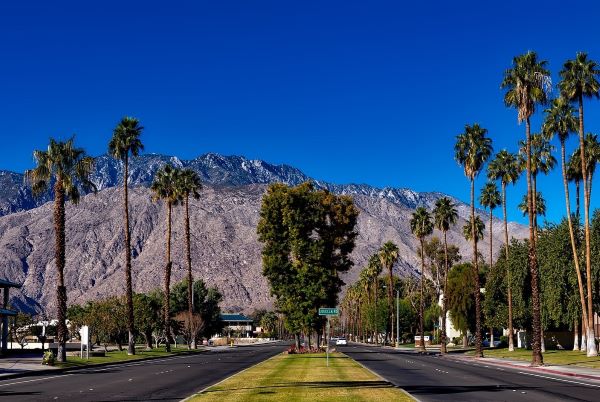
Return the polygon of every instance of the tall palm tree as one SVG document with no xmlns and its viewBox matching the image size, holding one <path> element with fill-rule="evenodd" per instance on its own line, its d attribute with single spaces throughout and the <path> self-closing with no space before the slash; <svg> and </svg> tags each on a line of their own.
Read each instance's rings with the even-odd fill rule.
<svg viewBox="0 0 600 402">
<path fill-rule="evenodd" d="M 546 67 L 547 61 L 538 60 L 537 54 L 531 51 L 525 54 L 514 57 L 512 67 L 506 70 L 500 87 L 506 90 L 504 98 L 505 106 L 517 108 L 519 123 L 526 121 L 526 156 L 528 207 L 530 211 L 534 211 L 531 177 L 532 168 L 531 163 L 531 137 L 530 118 L 534 113 L 537 104 L 545 104 L 547 100 L 547 92 L 551 87 L 550 74 Z M 543 357 L 541 351 L 541 319 L 538 264 L 537 260 L 534 218 L 534 214 L 529 212 L 529 266 L 531 277 L 533 321 L 532 366 L 543 365 Z"/>
<path fill-rule="evenodd" d="M 154 201 L 163 200 L 167 203 L 167 221 L 165 265 L 164 272 L 164 322 L 166 351 L 171 352 L 170 341 L 170 281 L 172 264 L 171 257 L 171 231 L 172 227 L 171 223 L 172 207 L 178 204 L 181 200 L 181 194 L 178 190 L 178 185 L 180 170 L 168 164 L 157 171 L 151 186 Z"/>
<path fill-rule="evenodd" d="M 397 245 L 391 241 L 386 241 L 379 250 L 378 254 L 381 262 L 381 266 L 388 270 L 388 309 L 390 312 L 391 340 L 394 341 L 394 320 L 393 297 L 393 266 L 398 261 L 399 255 L 399 250 Z"/>
<path fill-rule="evenodd" d="M 76 183 L 81 183 L 82 189 L 87 192 L 91 191 L 96 192 L 96 187 L 89 179 L 94 162 L 92 158 L 87 156 L 84 149 L 74 147 L 74 137 L 66 141 L 57 141 L 51 138 L 47 150 L 35 150 L 33 154 L 36 162 L 36 167 L 25 172 L 25 176 L 31 185 L 33 194 L 39 196 L 50 188 L 53 181 L 54 201 L 55 260 L 58 280 L 56 289 L 57 301 L 57 323 L 58 346 L 57 361 L 66 362 L 66 350 L 65 346 L 67 335 L 66 319 L 67 301 L 67 294 L 64 279 L 64 273 L 66 261 L 65 256 L 65 201 L 67 197 L 74 205 L 80 201 L 80 191 Z"/>
<path fill-rule="evenodd" d="M 421 274 L 420 302 L 419 313 L 419 325 L 421 340 L 420 350 L 425 352 L 424 329 L 424 282 L 425 276 L 424 269 L 425 271 L 424 252 L 424 241 L 426 236 L 430 235 L 433 231 L 434 226 L 430 215 L 424 207 L 418 207 L 413 214 L 410 222 L 411 232 L 419 239 L 420 245 L 421 267 L 422 267 Z"/>
<path fill-rule="evenodd" d="M 128 178 L 129 158 L 130 154 L 135 157 L 145 148 L 140 139 L 143 128 L 136 118 L 124 117 L 115 128 L 111 139 L 108 146 L 109 150 L 109 154 L 113 157 L 122 161 L 124 166 L 123 177 L 124 198 L 125 264 L 126 297 L 127 313 L 127 323 L 129 335 L 127 355 L 135 355 L 135 334 L 134 319 L 133 298 L 131 264 L 131 239 L 128 204 Z"/>
<path fill-rule="evenodd" d="M 477 124 L 465 125 L 465 132 L 457 136 L 457 140 L 455 146 L 455 158 L 459 164 L 463 167 L 465 175 L 470 180 L 471 194 L 470 198 L 471 208 L 471 223 L 475 225 L 475 196 L 474 183 L 475 179 L 483 168 L 492 153 L 491 139 L 486 136 L 487 130 Z M 473 238 L 473 248 L 474 292 L 476 316 L 476 332 L 475 336 L 476 350 L 476 357 L 483 357 L 481 334 L 481 304 L 477 245 L 477 241 Z M 475 226 L 471 230 L 475 233 Z"/>
<path fill-rule="evenodd" d="M 517 157 L 506 150 L 501 150 L 490 163 L 488 166 L 488 178 L 491 180 L 500 180 L 501 184 L 504 228 L 505 252 L 505 256 L 507 263 L 507 276 L 508 320 L 508 335 L 509 351 L 514 351 L 514 347 L 512 313 L 512 288 L 510 266 L 508 262 L 510 257 L 509 250 L 509 242 L 506 207 L 507 203 L 506 192 L 506 188 L 509 183 L 515 184 L 518 179 L 520 172 Z"/>
<path fill-rule="evenodd" d="M 587 317 L 588 321 L 587 330 L 587 357 L 597 356 L 597 350 L 595 345 L 593 305 L 592 300 L 591 255 L 589 215 L 589 199 L 588 172 L 587 172 L 584 135 L 584 117 L 583 98 L 600 98 L 600 83 L 598 79 L 600 75 L 600 70 L 596 62 L 588 58 L 585 52 L 576 53 L 576 58 L 565 62 L 560 73 L 561 79 L 559 86 L 562 96 L 568 100 L 578 102 L 579 122 L 579 144 L 584 190 L 584 215 L 585 251 L 587 282 Z"/>
<path fill-rule="evenodd" d="M 447 351 L 446 323 L 447 307 L 446 302 L 449 264 L 448 257 L 447 232 L 450 228 L 450 227 L 455 225 L 458 218 L 458 212 L 455 205 L 449 197 L 442 197 L 436 201 L 433 213 L 435 227 L 443 233 L 444 247 L 444 287 L 442 303 L 442 323 L 441 346 L 441 353 L 446 353 Z"/>
<path fill-rule="evenodd" d="M 492 228 L 493 222 L 493 210 L 501 204 L 501 198 L 500 193 L 495 182 L 487 182 L 482 189 L 479 200 L 480 204 L 485 207 L 489 209 L 490 213 L 489 219 L 490 219 L 490 261 L 489 259 L 490 268 L 493 264 L 493 232 Z"/>
<path fill-rule="evenodd" d="M 378 253 L 371 256 L 368 262 L 368 268 L 370 272 L 370 276 L 373 283 L 373 290 L 374 310 L 376 313 L 378 304 L 379 277 L 383 269 L 380 258 Z M 373 338 L 376 344 L 378 343 L 378 335 L 376 331 L 373 335 Z"/>
<path fill-rule="evenodd" d="M 190 325 L 189 332 L 191 334 L 191 329 L 193 313 L 193 280 L 192 271 L 191 248 L 190 223 L 189 214 L 189 202 L 190 196 L 195 199 L 199 199 L 202 186 L 198 175 L 193 169 L 183 169 L 178 176 L 177 191 L 179 192 L 185 207 L 185 231 L 186 255 L 188 270 L 188 303 L 189 325 Z M 195 336 L 192 336 L 192 348 L 196 350 L 196 341 Z"/>
</svg>

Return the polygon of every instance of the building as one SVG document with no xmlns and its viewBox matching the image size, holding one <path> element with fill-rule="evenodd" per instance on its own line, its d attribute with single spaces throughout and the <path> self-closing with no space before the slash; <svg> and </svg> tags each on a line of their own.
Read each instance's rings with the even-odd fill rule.
<svg viewBox="0 0 600 402">
<path fill-rule="evenodd" d="M 12 287 L 17 288 L 21 288 L 21 284 L 14 283 L 6 280 L 0 279 L 0 288 L 2 291 L 2 304 L 0 310 L 1 336 L 0 341 L 2 354 L 5 355 L 7 351 L 8 342 L 9 326 L 9 317 L 14 316 L 18 313 L 13 310 L 8 309 L 9 297 L 9 289 Z"/>
<path fill-rule="evenodd" d="M 238 337 L 250 337 L 252 333 L 253 327 L 252 329 L 253 320 L 247 317 L 242 314 L 221 314 L 220 316 L 224 326 L 222 331 L 223 335 Z"/>
</svg>

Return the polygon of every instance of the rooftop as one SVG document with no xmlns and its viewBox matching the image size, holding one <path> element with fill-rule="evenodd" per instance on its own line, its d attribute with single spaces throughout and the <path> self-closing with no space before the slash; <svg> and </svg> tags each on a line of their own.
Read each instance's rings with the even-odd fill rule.
<svg viewBox="0 0 600 402">
<path fill-rule="evenodd" d="M 253 320 L 247 317 L 242 314 L 221 314 L 221 320 L 227 322 L 252 322 Z"/>
<path fill-rule="evenodd" d="M 3 288 L 11 288 L 9 287 L 21 288 L 22 286 L 22 285 L 17 283 L 8 281 L 9 280 L 0 279 L 0 287 Z"/>
</svg>

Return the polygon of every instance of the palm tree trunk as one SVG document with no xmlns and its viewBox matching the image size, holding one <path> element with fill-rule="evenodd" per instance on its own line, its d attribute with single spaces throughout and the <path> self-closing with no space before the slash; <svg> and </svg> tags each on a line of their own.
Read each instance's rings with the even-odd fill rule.
<svg viewBox="0 0 600 402">
<path fill-rule="evenodd" d="M 391 265 L 387 268 L 389 268 L 388 301 L 388 310 L 390 313 L 390 324 L 391 332 L 390 330 L 391 337 L 390 341 L 393 342 L 394 336 L 394 320 L 393 297 L 393 265 Z"/>
<path fill-rule="evenodd" d="M 188 303 L 189 325 L 189 331 L 191 339 L 191 344 L 192 349 L 196 349 L 196 336 L 192 332 L 193 306 L 193 280 L 192 271 L 191 248 L 190 223 L 189 214 L 189 194 L 186 194 L 185 205 L 185 225 L 186 247 L 186 253 L 188 269 Z"/>
<path fill-rule="evenodd" d="M 532 366 L 538 366 L 543 365 L 543 357 L 541 351 L 541 323 L 538 269 L 537 263 L 535 230 L 532 181 L 531 168 L 531 143 L 530 122 L 528 117 L 526 120 L 526 148 L 527 182 L 529 229 L 529 266 L 531 278 L 533 319 Z"/>
<path fill-rule="evenodd" d="M 507 273 L 508 307 L 508 347 L 510 352 L 514 351 L 514 342 L 512 314 L 512 296 L 511 273 L 510 269 L 509 248 L 509 241 L 507 221 L 506 198 L 506 183 L 502 180 L 502 194 L 504 229 L 505 244 L 506 268 Z"/>
<path fill-rule="evenodd" d="M 128 327 L 128 344 L 127 355 L 135 355 L 135 337 L 134 316 L 133 301 L 132 278 L 131 247 L 131 241 L 129 217 L 128 204 L 128 156 L 126 153 L 124 161 L 124 176 L 123 180 L 124 192 L 124 204 L 125 226 L 125 262 L 126 296 Z"/>
<path fill-rule="evenodd" d="M 492 228 L 493 220 L 493 210 L 494 209 L 490 208 L 490 257 L 489 264 L 490 268 L 492 267 L 493 263 L 493 232 Z"/>
<path fill-rule="evenodd" d="M 172 265 L 171 258 L 171 223 L 172 203 L 168 200 L 167 207 L 167 223 L 166 246 L 166 262 L 164 276 L 164 283 L 165 287 L 164 296 L 164 315 L 165 337 L 166 352 L 171 352 L 170 341 L 170 288 L 171 266 Z"/>
<path fill-rule="evenodd" d="M 64 282 L 65 256 L 65 195 L 62 178 L 58 176 L 54 186 L 55 199 L 54 212 L 55 238 L 55 257 L 58 280 L 57 289 L 57 317 L 58 321 L 57 326 L 58 346 L 57 361 L 62 362 L 66 361 L 66 345 L 67 330 L 66 323 L 67 297 L 66 288 Z"/>
<path fill-rule="evenodd" d="M 591 248 L 590 239 L 589 216 L 589 200 L 590 196 L 589 192 L 587 168 L 586 163 L 584 136 L 584 128 L 583 99 L 581 93 L 579 96 L 579 136 L 582 171 L 584 190 L 584 216 L 586 263 L 587 287 L 587 317 L 588 321 L 587 326 L 587 357 L 593 357 L 598 355 L 595 343 L 594 327 L 593 322 L 592 287 L 591 264 Z"/>
<path fill-rule="evenodd" d="M 441 344 L 441 350 L 440 350 L 442 354 L 447 353 L 447 344 L 446 325 L 447 305 L 446 307 L 447 287 L 447 282 L 449 268 L 448 259 L 447 237 L 447 233 L 444 229 L 443 233 L 444 239 L 444 249 L 445 267 L 444 284 L 444 288 L 442 302 L 442 321 Z"/>
<path fill-rule="evenodd" d="M 478 263 L 477 240 L 475 221 L 474 192 L 475 194 L 474 185 L 474 178 L 471 178 L 471 227 L 473 242 L 473 267 L 474 283 L 475 287 L 474 291 L 476 322 L 475 345 L 476 349 L 475 353 L 475 357 L 483 357 L 481 333 L 481 314 L 480 291 L 480 285 Z"/>
<path fill-rule="evenodd" d="M 575 180 L 576 192 L 576 220 L 578 224 L 578 228 L 580 225 L 580 182 L 579 180 Z"/>
<path fill-rule="evenodd" d="M 561 141 L 561 163 L 562 167 L 563 183 L 565 194 L 566 208 L 570 239 L 574 263 L 576 271 L 577 277 L 580 300 L 583 315 L 582 332 L 584 332 L 585 324 L 587 321 L 587 314 L 585 302 L 585 297 L 581 272 L 579 257 L 577 250 L 577 244 L 574 231 L 570 207 L 570 200 L 568 183 L 567 179 L 566 164 L 565 145 L 564 141 Z M 579 187 L 577 183 L 576 189 L 577 191 L 577 218 L 578 220 L 579 208 Z M 577 349 L 573 350 L 579 350 L 579 345 L 577 345 Z M 577 333 L 575 337 L 579 337 Z M 576 323 L 576 329 L 577 327 L 577 321 Z"/>
<path fill-rule="evenodd" d="M 574 351 L 578 351 L 580 350 L 579 341 L 579 325 L 577 319 L 574 319 L 574 344 L 573 349 Z"/>
<path fill-rule="evenodd" d="M 421 265 L 422 269 L 421 276 L 420 297 L 419 316 L 420 335 L 421 339 L 420 351 L 426 351 L 424 335 L 424 270 L 425 266 L 424 259 L 424 238 L 420 236 L 421 250 Z"/>
<path fill-rule="evenodd" d="M 537 210 L 537 174 L 533 173 L 532 176 L 532 199 L 533 213 L 534 235 L 537 242 L 538 237 Z"/>
</svg>

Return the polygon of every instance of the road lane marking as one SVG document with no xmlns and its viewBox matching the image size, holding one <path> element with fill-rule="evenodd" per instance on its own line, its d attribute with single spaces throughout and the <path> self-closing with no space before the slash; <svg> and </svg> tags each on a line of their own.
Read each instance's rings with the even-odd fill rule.
<svg viewBox="0 0 600 402">
<path fill-rule="evenodd" d="M 70 376 L 74 375 L 72 374 L 67 374 L 63 375 L 59 375 L 34 379 L 9 383 L 1 384 L 0 383 L 0 387 L 4 387 L 8 386 L 21 384 L 39 381 L 44 381 L 55 378 Z"/>
<path fill-rule="evenodd" d="M 597 388 L 600 388 L 600 385 L 593 384 L 576 381 L 559 378 L 548 376 L 531 373 L 525 372 L 519 372 L 517 373 L 547 379 L 558 381 L 575 384 L 580 385 Z"/>
</svg>

